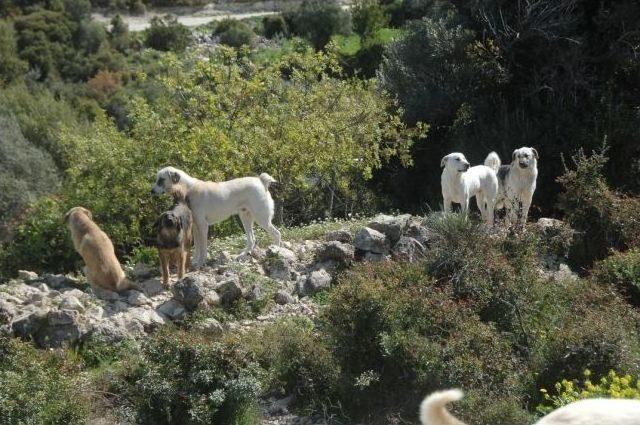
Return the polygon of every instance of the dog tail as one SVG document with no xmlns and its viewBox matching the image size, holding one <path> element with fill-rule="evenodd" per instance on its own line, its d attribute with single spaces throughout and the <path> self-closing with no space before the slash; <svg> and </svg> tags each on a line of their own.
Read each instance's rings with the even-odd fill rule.
<svg viewBox="0 0 640 425">
<path fill-rule="evenodd" d="M 269 190 L 270 185 L 273 183 L 278 182 L 272 177 L 267 173 L 263 173 L 261 174 L 260 174 L 259 178 L 261 181 L 266 190 Z"/>
<path fill-rule="evenodd" d="M 495 152 L 490 152 L 484 161 L 484 165 L 489 167 L 491 168 L 497 173 L 501 165 L 501 161 L 497 153 Z"/>
<path fill-rule="evenodd" d="M 176 184 L 171 187 L 170 191 L 175 203 L 187 203 L 187 187 L 181 184 Z"/>
<path fill-rule="evenodd" d="M 456 401 L 461 400 L 463 396 L 463 392 L 459 388 L 432 393 L 424 399 L 420 406 L 420 420 L 422 425 L 466 425 L 450 414 L 446 408 L 446 404 Z"/>
</svg>

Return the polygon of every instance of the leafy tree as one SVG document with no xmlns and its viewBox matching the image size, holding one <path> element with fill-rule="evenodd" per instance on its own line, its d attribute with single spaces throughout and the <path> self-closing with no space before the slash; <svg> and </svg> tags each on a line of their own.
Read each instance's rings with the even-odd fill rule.
<svg viewBox="0 0 640 425">
<path fill-rule="evenodd" d="M 233 19 L 226 19 L 218 23 L 214 32 L 214 34 L 219 35 L 221 43 L 225 44 L 229 46 L 238 48 L 244 45 L 251 45 L 255 38 L 255 34 L 251 28 L 244 22 Z"/>
<path fill-rule="evenodd" d="M 337 34 L 347 34 L 351 32 L 351 21 L 349 13 L 343 9 L 337 0 L 304 0 L 302 4 L 295 10 L 288 13 L 287 18 L 294 33 L 309 40 L 316 49 L 322 49 L 329 41 L 332 35 Z"/>
<path fill-rule="evenodd" d="M 10 82 L 25 72 L 27 68 L 27 63 L 20 58 L 17 47 L 17 43 L 13 26 L 10 22 L 4 21 L 0 21 L 0 56 L 2 59 L 0 62 L 0 84 Z"/>
<path fill-rule="evenodd" d="M 376 34 L 377 32 L 388 24 L 389 19 L 381 5 L 379 0 L 358 0 L 353 3 L 351 10 L 354 31 L 366 39 L 370 38 Z"/>
<path fill-rule="evenodd" d="M 176 18 L 168 15 L 163 18 L 157 17 L 152 18 L 150 27 L 146 33 L 146 45 L 154 49 L 164 51 L 183 52 L 192 41 L 191 32 L 187 27 L 179 23 Z"/>
</svg>

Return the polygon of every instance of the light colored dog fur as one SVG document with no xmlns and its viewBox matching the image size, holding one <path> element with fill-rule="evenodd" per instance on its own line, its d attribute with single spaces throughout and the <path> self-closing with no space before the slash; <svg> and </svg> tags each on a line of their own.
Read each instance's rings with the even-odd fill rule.
<svg viewBox="0 0 640 425">
<path fill-rule="evenodd" d="M 552 412 L 538 421 L 533 425 L 640 425 L 640 401 L 636 400 L 608 399 L 586 399 L 566 405 Z M 454 389 L 433 393 L 425 398 L 421 404 L 419 412 L 422 425 L 466 425 L 449 413 L 446 408 L 446 404 L 462 399 L 463 395 L 462 391 Z"/>
<path fill-rule="evenodd" d="M 536 188 L 536 182 L 538 173 L 537 164 L 539 157 L 538 153 L 534 148 L 526 147 L 522 147 L 512 152 L 512 162 L 508 165 L 502 165 L 499 157 L 495 152 L 491 152 L 488 156 L 486 162 L 491 167 L 496 170 L 500 188 L 496 204 L 496 209 L 505 208 L 507 212 L 506 217 L 509 224 L 522 226 L 526 223 L 534 192 Z"/>
<path fill-rule="evenodd" d="M 495 170 L 485 164 L 472 167 L 462 153 L 451 153 L 442 158 L 441 165 L 444 169 L 441 176 L 441 184 L 445 214 L 451 211 L 453 201 L 460 204 L 462 213 L 467 213 L 471 196 L 475 196 L 477 204 L 483 218 L 487 224 L 492 225 L 494 220 L 494 209 L 499 187 Z"/>
<path fill-rule="evenodd" d="M 93 220 L 91 212 L 84 207 L 74 207 L 65 214 L 64 219 L 70 230 L 73 243 L 76 250 L 81 256 L 85 263 L 84 272 L 90 284 L 94 287 L 119 292 L 136 287 L 133 283 L 126 279 L 125 274 L 115 254 L 114 248 L 110 239 Z"/>
<path fill-rule="evenodd" d="M 268 189 L 275 180 L 265 172 L 258 177 L 244 177 L 222 182 L 203 181 L 192 177 L 183 171 L 172 167 L 165 167 L 157 172 L 156 180 L 151 190 L 155 194 L 161 194 L 170 189 L 172 185 L 180 183 L 185 185 L 188 191 L 187 196 L 194 220 L 194 240 L 195 244 L 194 267 L 202 266 L 206 262 L 208 229 L 210 225 L 221 221 L 233 215 L 239 214 L 245 231 L 247 240 L 244 252 L 251 252 L 255 247 L 256 243 L 253 231 L 253 222 L 255 221 L 270 234 L 275 244 L 279 246 L 281 242 L 281 235 L 277 228 L 272 224 L 274 213 L 274 202 Z"/>
</svg>

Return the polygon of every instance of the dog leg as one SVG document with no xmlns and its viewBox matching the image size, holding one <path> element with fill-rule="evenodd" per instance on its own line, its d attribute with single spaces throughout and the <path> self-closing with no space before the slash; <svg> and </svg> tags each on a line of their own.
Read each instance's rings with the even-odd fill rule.
<svg viewBox="0 0 640 425">
<path fill-rule="evenodd" d="M 242 209 L 239 214 L 246 236 L 246 245 L 244 253 L 251 253 L 255 247 L 256 244 L 253 229 L 253 216 L 250 211 L 246 209 Z"/>
<path fill-rule="evenodd" d="M 445 214 L 447 214 L 451 212 L 451 206 L 452 204 L 451 199 L 444 197 L 443 198 L 443 207 Z"/>
<path fill-rule="evenodd" d="M 162 283 L 165 288 L 169 287 L 168 286 L 170 274 L 169 266 L 169 262 L 167 256 L 167 254 L 163 252 L 160 252 L 159 256 L 160 260 L 161 271 L 162 277 Z"/>
<path fill-rule="evenodd" d="M 188 255 L 188 252 L 184 250 L 181 250 L 179 254 L 178 271 L 178 279 L 181 280 L 184 276 L 186 272 Z"/>
<path fill-rule="evenodd" d="M 258 223 L 264 230 L 268 232 L 271 237 L 273 241 L 274 245 L 279 246 L 281 245 L 281 234 L 279 230 L 272 224 L 269 218 L 265 218 L 261 219 L 258 219 Z"/>
<path fill-rule="evenodd" d="M 523 228 L 526 224 L 528 217 L 528 213 L 530 208 L 531 202 L 531 197 L 527 197 L 522 201 L 522 205 L 520 213 L 520 224 Z"/>
<path fill-rule="evenodd" d="M 206 248 L 208 233 L 208 223 L 204 220 L 199 220 L 194 220 L 194 225 L 195 258 L 194 265 L 197 269 L 205 265 L 207 253 L 207 246 Z"/>
</svg>

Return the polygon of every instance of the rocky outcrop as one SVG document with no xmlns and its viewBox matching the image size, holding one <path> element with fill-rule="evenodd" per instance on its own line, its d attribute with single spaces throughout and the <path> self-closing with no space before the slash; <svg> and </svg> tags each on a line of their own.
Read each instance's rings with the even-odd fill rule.
<svg viewBox="0 0 640 425">
<path fill-rule="evenodd" d="M 355 232 L 347 228 L 332 231 L 317 240 L 284 242 L 282 247 L 270 247 L 235 257 L 224 251 L 214 253 L 206 268 L 189 273 L 169 288 L 163 287 L 155 267 L 139 264 L 128 270 L 129 277 L 136 282 L 138 289 L 118 293 L 90 288 L 82 279 L 75 276 L 46 274 L 41 275 L 28 271 L 20 271 L 17 279 L 0 286 L 0 328 L 26 339 L 32 339 L 39 347 L 59 347 L 77 342 L 92 335 L 98 335 L 108 340 L 141 337 L 167 323 L 181 320 L 195 311 L 229 307 L 241 299 L 272 309 L 251 323 L 261 323 L 285 315 L 296 314 L 315 315 L 315 306 L 310 297 L 330 287 L 340 271 L 359 261 L 366 262 L 390 261 L 414 262 L 424 258 L 435 236 L 420 217 L 379 215 Z M 552 219 L 540 219 L 535 230 L 546 240 L 545 246 L 558 247 L 551 252 L 540 252 L 541 273 L 555 278 L 570 279 L 576 277 L 565 264 L 565 242 L 571 230 L 563 223 Z M 212 335 L 221 334 L 221 328 L 232 327 L 245 328 L 246 324 L 223 324 L 211 319 L 203 330 Z"/>
</svg>

